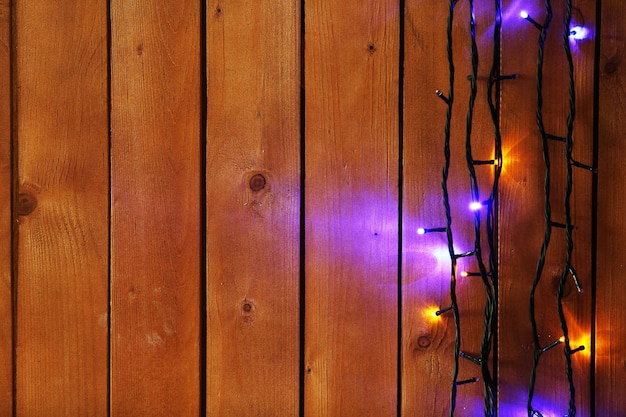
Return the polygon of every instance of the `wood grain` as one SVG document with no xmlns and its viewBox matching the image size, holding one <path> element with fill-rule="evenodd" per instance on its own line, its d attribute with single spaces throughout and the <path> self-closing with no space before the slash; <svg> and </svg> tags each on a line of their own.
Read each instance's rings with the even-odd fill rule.
<svg viewBox="0 0 626 417">
<path fill-rule="evenodd" d="M 626 286 L 623 278 L 624 272 L 623 254 L 626 250 L 626 219 L 623 208 L 626 203 L 626 168 L 623 163 L 626 152 L 626 131 L 623 126 L 626 115 L 626 69 L 624 65 L 624 55 L 626 51 L 626 31 L 623 23 L 626 18 L 626 6 L 622 1 L 612 0 L 602 2 L 602 26 L 599 69 L 599 125 L 598 138 L 599 142 L 598 157 L 599 164 L 598 179 L 598 241 L 597 273 L 596 350 L 596 375 L 595 396 L 597 416 L 623 414 L 626 409 L 626 399 L 623 394 L 623 382 L 626 378 L 626 313 L 623 302 Z"/>
<path fill-rule="evenodd" d="M 107 414 L 107 365 L 108 201 L 107 9 L 104 2 L 65 1 L 61 2 L 14 2 L 16 49 L 15 89 L 19 193 L 15 208 L 19 215 L 19 240 L 17 256 L 17 284 L 16 415 L 103 416 Z"/>
<path fill-rule="evenodd" d="M 208 75 L 207 172 L 207 291 L 208 317 L 207 340 L 207 416 L 297 416 L 299 412 L 300 266 L 299 262 L 300 240 L 300 3 L 286 0 L 258 2 L 226 0 L 207 2 L 207 69 Z"/>
<path fill-rule="evenodd" d="M 447 416 L 450 412 L 450 398 L 453 374 L 455 327 L 452 313 L 433 318 L 433 312 L 450 305 L 450 261 L 445 234 L 435 233 L 417 236 L 417 228 L 445 227 L 445 212 L 442 203 L 442 171 L 444 164 L 444 129 L 447 105 L 435 94 L 436 88 L 449 95 L 449 69 L 446 49 L 449 2 L 407 2 L 405 30 L 404 139 L 403 263 L 402 360 L 402 415 Z M 471 251 L 474 243 L 474 215 L 466 208 L 471 201 L 465 149 L 466 129 L 470 84 L 467 77 L 471 74 L 471 41 L 469 29 L 469 8 L 467 3 L 461 3 L 454 9 L 452 44 L 455 72 L 454 95 L 451 129 L 451 166 L 448 181 L 456 253 Z M 493 127 L 487 104 L 487 82 L 493 55 L 491 44 L 493 13 L 491 4 L 477 1 L 475 8 L 479 62 L 471 141 L 474 160 L 488 160 L 493 158 Z M 483 327 L 483 314 L 486 296 L 480 277 L 461 278 L 457 273 L 457 296 L 460 314 L 461 350 L 472 356 L 479 356 Z M 456 398 L 458 415 L 479 415 L 483 413 L 483 382 L 459 387 Z M 475 166 L 482 201 L 486 200 L 491 192 L 492 166 Z M 482 382 L 480 368 L 468 361 L 461 360 L 458 381 L 476 377 Z M 473 259 L 459 260 L 457 271 L 477 271 L 478 267 Z M 481 221 L 482 242 L 486 242 L 484 215 Z M 488 248 L 483 244 L 483 257 L 487 262 Z"/>
<path fill-rule="evenodd" d="M 147 415 L 156 416 L 198 415 L 200 406 L 200 365 L 199 352 L 200 322 L 200 177 L 200 126 L 200 6 L 194 1 L 152 0 L 139 2 L 111 1 L 112 32 L 111 47 L 111 182 L 112 202 L 111 225 L 111 416 Z"/>
<path fill-rule="evenodd" d="M 305 269 L 306 278 L 305 355 L 305 414 L 331 416 L 357 415 L 388 416 L 397 412 L 398 274 L 398 162 L 399 2 L 395 0 L 378 0 L 365 3 L 352 0 L 332 3 L 315 0 L 306 2 L 305 18 L 306 160 L 305 236 L 306 244 Z"/>
<path fill-rule="evenodd" d="M 518 73 L 519 79 L 502 83 L 501 107 L 504 159 L 500 201 L 500 240 L 499 387 L 500 414 L 509 415 L 525 412 L 534 347 L 529 315 L 529 299 L 546 227 L 544 217 L 544 186 L 545 166 L 543 161 L 540 136 L 536 122 L 536 79 L 539 30 L 519 17 L 519 10 L 506 12 L 503 24 L 502 62 L 503 74 Z M 571 276 L 566 281 L 563 303 L 572 349 L 584 344 L 588 350 L 573 356 L 573 369 L 577 415 L 590 415 L 590 382 L 591 362 L 589 353 L 591 333 L 592 301 L 591 241 L 592 213 L 592 176 L 589 171 L 573 169 L 573 193 L 571 199 L 574 248 L 572 261 L 584 290 L 582 294 L 577 292 Z M 562 41 L 565 1 L 552 1 L 553 17 L 546 41 L 543 72 L 543 118 L 547 133 L 565 137 L 569 102 L 567 66 Z M 593 161 L 593 72 L 594 42 L 588 39 L 574 43 L 570 42 L 574 63 L 576 101 L 573 158 L 587 164 Z M 566 250 L 564 229 L 553 228 L 542 276 L 535 295 L 535 310 L 541 347 L 546 346 L 563 335 L 557 312 L 557 290 L 564 263 Z M 567 410 L 569 397 L 562 344 L 556 348 L 542 355 L 537 370 L 533 407 L 543 413 L 565 414 Z M 565 223 L 564 194 L 566 182 L 566 167 L 563 142 L 551 141 L 549 145 L 551 168 L 551 205 L 553 222 Z M 573 12 L 572 26 L 583 24 L 593 33 L 595 18 L 595 3 L 578 1 Z M 543 6 L 528 11 L 541 24 L 546 16 Z M 505 1 L 505 10 L 512 5 Z"/>
<path fill-rule="evenodd" d="M 11 20 L 10 5 L 8 0 L 2 0 L 0 4 L 0 179 L 0 201 L 4 202 L 0 206 L 0 333 L 0 415 L 11 415 L 13 404 L 13 351 L 12 298 L 12 227 L 14 223 L 12 219 L 12 183 L 14 178 L 12 174 L 12 159 L 11 108 L 12 104 L 11 91 L 11 40 L 10 36 Z"/>
</svg>

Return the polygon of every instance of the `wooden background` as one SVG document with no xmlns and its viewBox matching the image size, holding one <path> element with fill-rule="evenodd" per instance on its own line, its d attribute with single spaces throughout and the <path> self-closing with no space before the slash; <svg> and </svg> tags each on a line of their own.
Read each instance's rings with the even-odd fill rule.
<svg viewBox="0 0 626 417">
<path fill-rule="evenodd" d="M 433 92 L 447 89 L 446 26 L 449 2 L 437 0 L 223 0 L 193 1 L 0 0 L 0 279 L 0 416 L 448 416 L 455 326 L 446 314 L 435 321 L 427 312 L 449 304 L 449 259 L 441 258 L 442 235 L 416 236 L 416 228 L 442 226 L 441 176 L 446 105 Z M 573 356 L 578 416 L 626 416 L 626 320 L 624 275 L 626 180 L 626 69 L 626 7 L 621 0 L 576 0 L 572 21 L 589 29 L 590 37 L 573 44 L 578 109 L 574 134 L 574 159 L 598 167 L 598 175 L 576 169 L 572 202 L 575 265 L 585 291 L 580 295 L 570 286 L 564 301 L 573 346 L 584 343 L 586 350 Z M 518 73 L 519 79 L 501 82 L 498 97 L 504 152 L 499 198 L 499 291 L 497 357 L 499 416 L 524 416 L 533 350 L 527 303 L 543 237 L 543 163 L 535 116 L 538 30 L 518 16 L 522 4 L 538 21 L 545 17 L 544 1 L 503 1 L 501 74 Z M 456 243 L 470 245 L 471 224 L 464 208 L 469 194 L 463 147 L 470 67 L 469 2 L 458 2 L 453 26 L 457 105 L 452 123 L 451 189 Z M 567 112 L 567 71 L 561 41 L 565 0 L 553 0 L 554 20 L 546 45 L 544 118 L 551 133 L 564 135 Z M 493 129 L 486 102 L 495 15 L 493 1 L 475 0 L 480 61 L 473 137 L 475 154 L 493 158 Z M 566 247 L 563 235 L 555 232 L 537 298 L 537 316 L 542 344 L 559 338 L 555 289 Z M 533 405 L 548 417 L 566 414 L 568 397 L 562 348 L 542 356 Z M 457 284 L 465 351 L 477 353 L 482 331 L 483 289 L 469 277 Z M 481 382 L 459 387 L 456 416 L 483 415 Z M 563 209 L 564 163 L 554 162 L 553 211 L 557 222 Z M 478 369 L 466 360 L 460 367 L 460 380 L 477 375 Z M 485 191 L 494 169 L 478 170 Z M 557 142 L 551 149 L 557 159 L 563 153 Z"/>
</svg>

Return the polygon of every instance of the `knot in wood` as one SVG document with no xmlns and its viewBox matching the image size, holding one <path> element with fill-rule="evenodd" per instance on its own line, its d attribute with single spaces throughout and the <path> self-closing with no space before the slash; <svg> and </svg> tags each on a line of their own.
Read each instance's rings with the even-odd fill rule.
<svg viewBox="0 0 626 417">
<path fill-rule="evenodd" d="M 417 341 L 418 346 L 423 349 L 427 348 L 431 345 L 431 341 L 429 337 L 425 335 L 423 335 L 419 337 Z"/>
<path fill-rule="evenodd" d="M 240 313 L 239 313 L 243 323 L 252 324 L 255 318 L 256 308 L 255 304 L 250 299 L 244 299 L 240 304 Z"/>
<path fill-rule="evenodd" d="M 251 177 L 249 182 L 249 186 L 252 191 L 256 192 L 260 191 L 266 187 L 267 181 L 264 175 L 260 174 L 256 174 Z"/>
<path fill-rule="evenodd" d="M 606 63 L 604 69 L 605 73 L 610 74 L 614 73 L 617 71 L 617 67 L 618 67 L 617 63 L 613 61 L 610 61 Z"/>
<path fill-rule="evenodd" d="M 37 206 L 37 200 L 35 196 L 31 194 L 27 193 L 19 193 L 17 203 L 17 214 L 23 216 L 31 214 Z"/>
</svg>

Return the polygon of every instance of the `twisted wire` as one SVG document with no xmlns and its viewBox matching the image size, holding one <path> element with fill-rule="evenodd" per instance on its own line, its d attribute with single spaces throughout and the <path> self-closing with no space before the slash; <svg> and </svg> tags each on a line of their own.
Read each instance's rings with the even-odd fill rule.
<svg viewBox="0 0 626 417">
<path fill-rule="evenodd" d="M 487 268 L 483 259 L 481 243 L 481 226 L 480 211 L 476 210 L 474 214 L 474 248 L 473 252 L 486 293 L 486 301 L 484 311 L 483 336 L 481 342 L 479 363 L 483 379 L 485 417 L 495 416 L 496 406 L 494 397 L 496 389 L 489 367 L 489 360 L 492 342 L 492 323 L 494 315 L 495 305 L 493 301 L 493 292 Z M 471 73 L 469 77 L 470 85 L 470 94 L 466 119 L 466 136 L 465 141 L 466 159 L 470 180 L 470 191 L 473 201 L 480 201 L 480 195 L 473 157 L 471 140 L 474 109 L 477 93 L 477 82 L 479 57 L 476 40 L 476 25 L 473 0 L 469 0 L 469 23 L 471 39 Z"/>
<path fill-rule="evenodd" d="M 450 151 L 451 124 L 454 100 L 454 80 L 455 70 L 452 45 L 452 32 L 454 13 L 454 8 L 459 0 L 450 0 L 446 31 L 447 37 L 447 46 L 446 46 L 449 70 L 449 88 L 447 102 L 446 118 L 444 132 L 444 152 L 445 162 L 442 174 L 442 189 L 443 199 L 446 221 L 446 233 L 449 253 L 451 261 L 451 270 L 450 291 L 451 305 L 454 317 L 455 329 L 454 359 L 453 376 L 450 399 L 450 417 L 453 417 L 456 405 L 457 384 L 459 369 L 460 346 L 461 342 L 460 320 L 456 295 L 456 283 L 457 257 L 455 253 L 452 230 L 452 220 L 448 188 L 448 181 L 451 158 Z"/>
<path fill-rule="evenodd" d="M 567 250 L 565 264 L 561 276 L 557 293 L 557 308 L 565 343 L 564 352 L 566 363 L 566 374 L 568 382 L 569 392 L 569 402 L 568 417 L 573 417 L 576 415 L 575 395 L 575 390 L 572 367 L 571 352 L 567 322 L 564 314 L 562 301 L 564 292 L 565 283 L 570 271 L 571 259 L 574 245 L 572 235 L 571 205 L 570 200 L 573 186 L 572 169 L 573 127 L 576 109 L 575 104 L 576 98 L 575 93 L 574 72 L 573 61 L 569 41 L 569 31 L 572 14 L 572 7 L 571 0 L 567 0 L 564 22 L 563 43 L 567 62 L 568 72 L 569 113 L 566 120 L 567 128 L 565 139 L 565 153 L 567 173 L 564 202 L 566 242 Z"/>
<path fill-rule="evenodd" d="M 494 46 L 494 59 L 488 91 L 490 108 L 496 131 L 496 174 L 487 207 L 487 222 L 489 253 L 487 268 L 483 257 L 481 239 L 481 221 L 479 211 L 474 214 L 474 246 L 472 251 L 461 254 L 455 253 L 452 230 L 452 219 L 448 187 L 448 181 L 451 157 L 450 153 L 451 123 L 454 104 L 454 85 L 455 71 L 452 32 L 454 17 L 454 10 L 458 0 L 450 0 L 446 31 L 447 41 L 446 47 L 449 71 L 449 89 L 447 98 L 438 90 L 438 94 L 447 104 L 447 108 L 444 132 L 444 152 L 445 162 L 442 174 L 442 190 L 446 221 L 445 231 L 447 236 L 448 249 L 451 261 L 450 280 L 450 293 L 451 305 L 447 310 L 452 310 L 454 315 L 455 331 L 453 378 L 450 399 L 450 417 L 454 415 L 456 407 L 457 386 L 468 381 L 475 382 L 476 378 L 465 381 L 458 382 L 460 356 L 471 360 L 480 366 L 483 379 L 484 401 L 484 409 L 486 417 L 495 417 L 497 404 L 496 398 L 497 392 L 496 383 L 489 368 L 489 362 L 496 326 L 495 321 L 497 304 L 494 288 L 494 277 L 497 277 L 496 244 L 495 231 L 496 217 L 493 204 L 497 194 L 498 179 L 501 171 L 501 139 L 496 105 L 492 101 L 493 85 L 499 70 L 499 50 Z M 473 358 L 461 352 L 461 325 L 456 292 L 457 282 L 457 258 L 474 255 L 486 293 L 483 329 L 479 358 Z M 473 0 L 469 0 L 471 48 L 470 94 L 466 119 L 465 153 L 470 182 L 470 192 L 474 201 L 479 201 L 480 195 L 472 151 L 472 128 L 477 91 L 478 65 L 479 57 L 476 39 L 476 25 Z M 499 34 L 501 27 L 501 0 L 496 0 L 497 25 L 494 36 L 499 46 Z"/>
<path fill-rule="evenodd" d="M 496 84 L 500 73 L 500 42 L 502 19 L 502 0 L 495 0 L 494 4 L 495 10 L 495 19 L 493 39 L 493 52 L 492 65 L 487 86 L 487 100 L 494 128 L 494 152 L 495 166 L 492 187 L 489 199 L 490 203 L 487 208 L 486 223 L 486 231 L 489 253 L 489 269 L 491 273 L 491 287 L 485 282 L 488 296 L 485 311 L 485 326 L 481 352 L 482 366 L 488 371 L 487 359 L 489 356 L 492 340 L 497 340 L 498 277 L 497 240 L 497 204 L 499 181 L 502 169 L 502 144 L 498 109 L 494 101 L 493 88 Z M 497 378 L 491 377 L 489 383 L 485 382 L 485 416 L 490 417 L 495 417 L 497 413 Z M 493 358 L 494 367 L 493 374 L 497 376 L 497 358 Z M 483 369 L 483 378 L 488 373 Z"/>
<path fill-rule="evenodd" d="M 544 352 L 540 344 L 538 330 L 535 313 L 535 295 L 536 289 L 541 279 L 546 258 L 547 249 L 550 243 L 551 233 L 553 225 L 551 216 L 550 193 L 550 181 L 551 169 L 548 145 L 548 135 L 545 130 L 543 119 L 543 71 L 545 43 L 548 31 L 552 18 L 552 9 L 550 0 L 545 0 L 546 16 L 541 28 L 538 44 L 538 54 L 536 80 L 537 97 L 536 110 L 536 122 L 541 138 L 543 158 L 545 167 L 544 188 L 544 216 L 546 225 L 545 228 L 544 237 L 530 293 L 529 308 L 531 326 L 533 335 L 534 351 L 528 395 L 527 409 L 529 417 L 536 415 L 532 405 L 536 380 L 537 370 L 542 353 Z"/>
</svg>

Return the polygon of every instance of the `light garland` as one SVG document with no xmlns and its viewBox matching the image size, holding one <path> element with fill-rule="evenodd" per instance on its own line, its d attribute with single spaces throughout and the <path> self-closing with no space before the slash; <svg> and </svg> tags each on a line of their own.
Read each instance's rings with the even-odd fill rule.
<svg viewBox="0 0 626 417">
<path fill-rule="evenodd" d="M 451 210 L 448 189 L 448 178 L 451 158 L 450 151 L 451 122 L 454 105 L 454 76 L 455 72 L 452 48 L 452 25 L 454 17 L 454 10 L 458 0 L 450 0 L 447 24 L 447 48 L 449 72 L 449 87 L 447 95 L 440 90 L 434 92 L 447 106 L 444 133 L 444 152 L 445 162 L 442 174 L 442 191 L 446 222 L 446 227 L 428 228 L 420 228 L 417 232 L 421 235 L 432 232 L 445 232 L 451 265 L 450 277 L 450 305 L 435 312 L 436 317 L 449 312 L 454 315 L 455 329 L 454 362 L 450 401 L 450 416 L 455 415 L 457 387 L 478 382 L 479 378 L 475 377 L 459 380 L 459 361 L 461 357 L 480 367 L 483 382 L 485 415 L 491 417 L 497 414 L 497 389 L 496 380 L 490 369 L 490 360 L 496 328 L 497 288 L 496 284 L 497 276 L 496 268 L 495 209 L 498 181 L 502 165 L 502 155 L 500 133 L 496 106 L 493 100 L 493 85 L 500 80 L 499 72 L 499 48 L 494 48 L 494 60 L 490 76 L 488 91 L 488 100 L 496 132 L 495 159 L 474 159 L 472 149 L 472 130 L 474 106 L 477 94 L 478 51 L 476 41 L 476 25 L 474 13 L 474 0 L 469 0 L 469 22 L 471 38 L 471 73 L 469 77 L 471 93 L 466 118 L 465 152 L 472 199 L 469 207 L 474 213 L 474 244 L 472 250 L 458 254 L 454 248 Z M 460 275 L 481 277 L 486 293 L 483 334 L 480 350 L 480 357 L 472 357 L 461 350 L 461 323 L 456 295 L 457 277 L 457 259 L 472 257 L 478 266 L 479 272 L 462 271 Z M 477 176 L 475 166 L 493 166 L 495 172 L 491 195 L 487 200 L 480 200 Z M 487 209 L 487 228 L 489 252 L 486 263 L 483 257 L 481 239 L 481 211 L 483 207 Z M 499 44 L 501 17 L 501 0 L 495 0 L 497 20 L 494 32 L 494 44 Z M 516 75 L 509 75 L 505 79 L 513 79 Z"/>
<path fill-rule="evenodd" d="M 572 277 L 579 293 L 583 290 L 571 261 L 574 246 L 572 234 L 574 227 L 572 223 L 570 198 L 573 190 L 573 167 L 582 168 L 596 173 L 596 169 L 572 159 L 574 118 L 576 114 L 574 72 L 573 61 L 569 42 L 571 38 L 580 39 L 579 33 L 586 32 L 579 27 L 571 30 L 572 5 L 571 0 L 566 1 L 563 38 L 563 45 L 567 61 L 568 77 L 569 111 L 566 122 L 566 137 L 561 137 L 547 133 L 543 121 L 543 67 L 545 42 L 552 18 L 552 9 L 550 0 L 545 0 L 546 16 L 544 23 L 540 25 L 524 12 L 519 15 L 530 22 L 540 30 L 537 69 L 537 106 L 536 115 L 537 125 L 541 138 L 545 169 L 544 192 L 544 215 L 546 226 L 543 242 L 530 295 L 529 309 L 534 343 L 534 354 L 528 396 L 527 410 L 529 417 L 543 415 L 533 408 L 533 399 L 540 356 L 560 344 L 564 344 L 564 353 L 569 393 L 569 400 L 567 417 L 574 417 L 576 413 L 575 392 L 571 356 L 576 353 L 585 349 L 583 345 L 572 350 L 570 343 L 568 325 L 563 308 L 563 302 L 565 283 L 568 276 Z M 544 347 L 540 343 L 535 314 L 535 292 L 542 276 L 547 252 L 553 228 L 564 229 L 567 251 L 557 291 L 557 310 L 563 335 L 560 339 Z M 548 140 L 555 140 L 565 143 L 566 179 L 564 202 L 565 224 L 552 221 L 550 200 L 551 182 L 551 167 Z"/>
<path fill-rule="evenodd" d="M 447 96 L 442 90 L 435 90 L 436 95 L 447 105 L 444 129 L 444 153 L 445 161 L 442 173 L 442 192 L 445 215 L 445 227 L 421 228 L 416 231 L 420 236 L 429 233 L 445 233 L 450 261 L 450 305 L 444 308 L 434 309 L 431 315 L 438 317 L 449 312 L 454 315 L 455 333 L 454 353 L 450 405 L 450 417 L 454 416 L 456 405 L 457 387 L 479 381 L 478 377 L 459 380 L 459 358 L 467 359 L 481 368 L 484 391 L 484 411 L 486 417 L 496 417 L 497 411 L 497 363 L 493 362 L 493 375 L 490 369 L 491 351 L 497 344 L 498 267 L 497 252 L 497 204 L 499 180 L 502 169 L 502 145 L 498 107 L 494 98 L 494 85 L 498 89 L 499 81 L 517 79 L 517 74 L 500 75 L 500 47 L 502 16 L 502 0 L 495 0 L 495 18 L 493 44 L 493 60 L 487 87 L 487 99 L 494 127 L 494 139 L 495 155 L 493 159 L 474 159 L 472 152 L 472 135 L 473 111 L 477 93 L 478 52 L 476 42 L 476 24 L 474 14 L 474 0 L 468 0 L 471 43 L 471 63 L 469 108 L 466 117 L 465 152 L 470 184 L 471 202 L 468 207 L 474 214 L 474 246 L 472 250 L 458 254 L 454 248 L 448 181 L 451 157 L 450 152 L 451 123 L 454 104 L 454 83 L 455 69 L 452 48 L 452 27 L 457 0 L 449 0 L 449 12 L 447 22 L 447 51 L 449 74 L 449 86 Z M 546 18 L 542 24 L 533 19 L 527 11 L 521 11 L 519 16 L 540 30 L 537 69 L 537 97 L 536 120 L 541 139 L 545 166 L 544 193 L 544 212 L 546 225 L 543 243 L 530 293 L 529 311 L 534 343 L 534 355 L 528 394 L 527 410 L 529 417 L 542 417 L 541 412 L 534 409 L 532 404 L 540 356 L 563 343 L 570 397 L 567 417 L 574 417 L 576 413 L 575 394 L 572 372 L 571 355 L 584 350 L 584 345 L 571 349 L 567 323 L 563 309 L 563 298 L 566 279 L 571 276 L 579 293 L 583 291 L 581 285 L 571 261 L 573 246 L 570 198 L 573 189 L 572 168 L 580 168 L 596 173 L 595 168 L 572 159 L 573 139 L 573 126 L 575 115 L 575 94 L 572 56 L 568 41 L 584 39 L 588 36 L 588 30 L 579 26 L 571 27 L 572 0 L 567 0 L 563 41 L 568 66 L 569 86 L 569 110 L 566 136 L 562 137 L 546 133 L 543 122 L 543 75 L 544 47 L 552 16 L 551 0 L 546 0 Z M 540 345 L 535 314 L 535 291 L 541 279 L 553 227 L 565 230 L 567 252 L 557 292 L 557 307 L 563 336 L 545 346 Z M 457 280 L 457 259 L 473 256 L 479 271 L 461 271 L 460 277 L 481 277 L 486 295 L 483 332 L 479 358 L 469 355 L 461 350 L 460 318 L 456 292 Z M 548 147 L 549 139 L 564 143 L 567 166 L 564 205 L 565 224 L 552 221 L 550 201 L 550 158 Z M 481 201 L 475 166 L 493 166 L 494 172 L 491 193 L 487 199 Z M 484 257 L 481 242 L 481 211 L 486 208 L 486 234 L 489 252 Z"/>
</svg>

